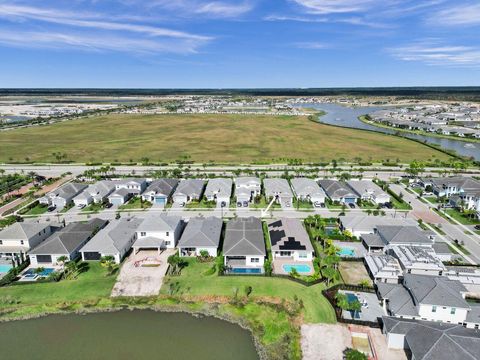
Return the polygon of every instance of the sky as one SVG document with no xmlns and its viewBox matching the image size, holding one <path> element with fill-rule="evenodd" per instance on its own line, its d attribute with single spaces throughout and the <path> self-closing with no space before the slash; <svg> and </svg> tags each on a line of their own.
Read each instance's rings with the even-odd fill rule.
<svg viewBox="0 0 480 360">
<path fill-rule="evenodd" d="M 158 0 L 18 0 L 8 1 L 0 0 L 0 87 L 135 88 L 265 88 L 415 86 L 480 86 L 480 0 Z"/>
</svg>

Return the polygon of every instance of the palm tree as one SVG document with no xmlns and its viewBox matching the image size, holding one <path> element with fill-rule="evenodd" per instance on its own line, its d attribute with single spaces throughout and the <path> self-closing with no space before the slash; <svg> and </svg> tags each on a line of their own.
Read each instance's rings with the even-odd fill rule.
<svg viewBox="0 0 480 360">
<path fill-rule="evenodd" d="M 115 259 L 113 256 L 109 255 L 107 256 L 103 256 L 100 260 L 100 264 L 101 266 L 106 268 L 109 276 L 110 275 L 115 271 L 116 265 Z"/>
<path fill-rule="evenodd" d="M 63 269 L 65 265 L 65 263 L 70 259 L 66 256 L 61 256 L 57 258 L 57 263 L 61 263 Z"/>
</svg>

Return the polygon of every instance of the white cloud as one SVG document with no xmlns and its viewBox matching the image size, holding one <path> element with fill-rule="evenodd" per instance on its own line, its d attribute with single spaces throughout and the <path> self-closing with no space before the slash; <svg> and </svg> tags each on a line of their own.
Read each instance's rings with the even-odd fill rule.
<svg viewBox="0 0 480 360">
<path fill-rule="evenodd" d="M 378 3 L 378 0 L 292 0 L 297 4 L 301 6 L 308 12 L 314 14 L 336 14 L 358 12 L 362 12 L 366 10 L 377 3 Z"/>
<path fill-rule="evenodd" d="M 251 11 L 254 7 L 252 0 L 238 2 L 240 1 L 232 1 L 228 2 L 222 1 L 210 1 L 188 0 L 155 0 L 146 2 L 145 6 L 150 7 L 159 7 L 171 11 L 172 16 L 188 17 L 198 15 L 196 14 L 201 14 L 211 18 L 234 18 L 245 14 Z M 145 0 L 141 0 L 142 5 Z"/>
<path fill-rule="evenodd" d="M 302 49 L 307 49 L 318 50 L 325 49 L 329 47 L 327 44 L 319 42 L 298 42 L 300 43 L 295 43 L 295 46 Z"/>
<path fill-rule="evenodd" d="M 396 58 L 405 61 L 412 61 L 421 62 L 431 65 L 460 66 L 465 67 L 480 66 L 480 48 L 471 46 L 455 45 L 448 45 L 442 44 L 435 40 L 425 40 L 417 42 L 412 45 L 388 49 L 389 53 Z"/>
<path fill-rule="evenodd" d="M 329 21 L 329 19 L 327 18 L 310 17 L 296 16 L 271 15 L 269 15 L 265 17 L 264 16 L 263 20 L 268 21 L 292 21 L 310 23 L 324 23 Z"/>
<path fill-rule="evenodd" d="M 214 2 L 210 2 L 200 5 L 195 11 L 196 13 L 201 14 L 205 14 L 222 17 L 236 17 L 244 14 L 252 10 L 253 6 L 248 3 L 232 4 L 221 2 L 216 1 Z"/>
<path fill-rule="evenodd" d="M 459 5 L 443 9 L 437 12 L 429 18 L 429 22 L 444 25 L 480 25 L 480 3 L 477 2 L 476 4 L 467 4 Z"/>
</svg>

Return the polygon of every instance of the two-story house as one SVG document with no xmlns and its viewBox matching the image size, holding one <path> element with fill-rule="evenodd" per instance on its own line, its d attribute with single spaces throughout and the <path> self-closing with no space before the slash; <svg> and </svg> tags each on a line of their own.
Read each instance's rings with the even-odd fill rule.
<svg viewBox="0 0 480 360">
<path fill-rule="evenodd" d="M 137 252 L 142 249 L 155 249 L 159 251 L 163 249 L 170 249 L 175 248 L 181 234 L 183 227 L 183 222 L 180 216 L 169 216 L 165 214 L 161 214 L 159 215 L 151 215 L 144 219 L 142 223 L 138 227 L 136 233 L 137 238 L 135 242 L 132 246 L 135 252 Z"/>
</svg>

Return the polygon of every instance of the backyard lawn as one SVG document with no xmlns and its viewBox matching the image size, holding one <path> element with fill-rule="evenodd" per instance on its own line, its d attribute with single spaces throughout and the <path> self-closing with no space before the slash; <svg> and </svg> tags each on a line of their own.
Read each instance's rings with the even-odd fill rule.
<svg viewBox="0 0 480 360">
<path fill-rule="evenodd" d="M 304 318 L 306 322 L 311 323 L 325 322 L 332 323 L 336 321 L 333 309 L 322 293 L 325 285 L 319 284 L 313 286 L 307 287 L 287 279 L 259 276 L 220 276 L 208 270 L 212 269 L 213 263 L 200 263 L 195 259 L 188 259 L 189 265 L 183 269 L 181 276 L 167 276 L 161 290 L 161 293 L 168 294 L 171 283 L 177 289 L 179 294 L 199 296 L 203 295 L 208 296 L 232 296 L 236 287 L 242 293 L 245 286 L 251 286 L 253 289 L 251 297 L 274 297 L 293 300 L 295 295 L 304 302 Z"/>
<path fill-rule="evenodd" d="M 106 276 L 106 270 L 97 263 L 88 263 L 89 266 L 87 271 L 79 275 L 78 279 L 72 280 L 63 280 L 59 282 L 25 284 L 19 285 L 8 286 L 0 288 L 0 312 L 12 309 L 19 315 L 23 314 L 27 315 L 32 312 L 47 311 L 58 308 L 58 306 L 66 302 L 83 302 L 94 301 L 103 298 L 109 297 L 116 278 L 116 276 Z"/>
<path fill-rule="evenodd" d="M 358 158 L 375 161 L 390 159 L 405 162 L 436 159 L 447 160 L 449 156 L 427 146 L 402 138 L 372 132 L 343 128 L 316 123 L 303 116 L 196 114 L 137 115 L 133 114 L 113 114 L 74 120 L 48 125 L 5 131 L 0 134 L 1 149 L 0 162 L 22 161 L 27 157 L 34 162 L 56 162 L 55 154 L 61 152 L 65 161 L 88 162 L 101 160 L 105 162 L 138 162 L 147 156 L 151 162 L 170 162 L 184 158 L 196 162 L 209 162 L 243 163 L 282 161 L 293 158 L 305 161 L 327 161 L 343 158 L 347 160 Z M 46 138 L 50 141 L 33 141 Z M 183 136 L 177 136 L 180 128 Z M 160 133 L 163 141 L 158 141 Z"/>
</svg>

